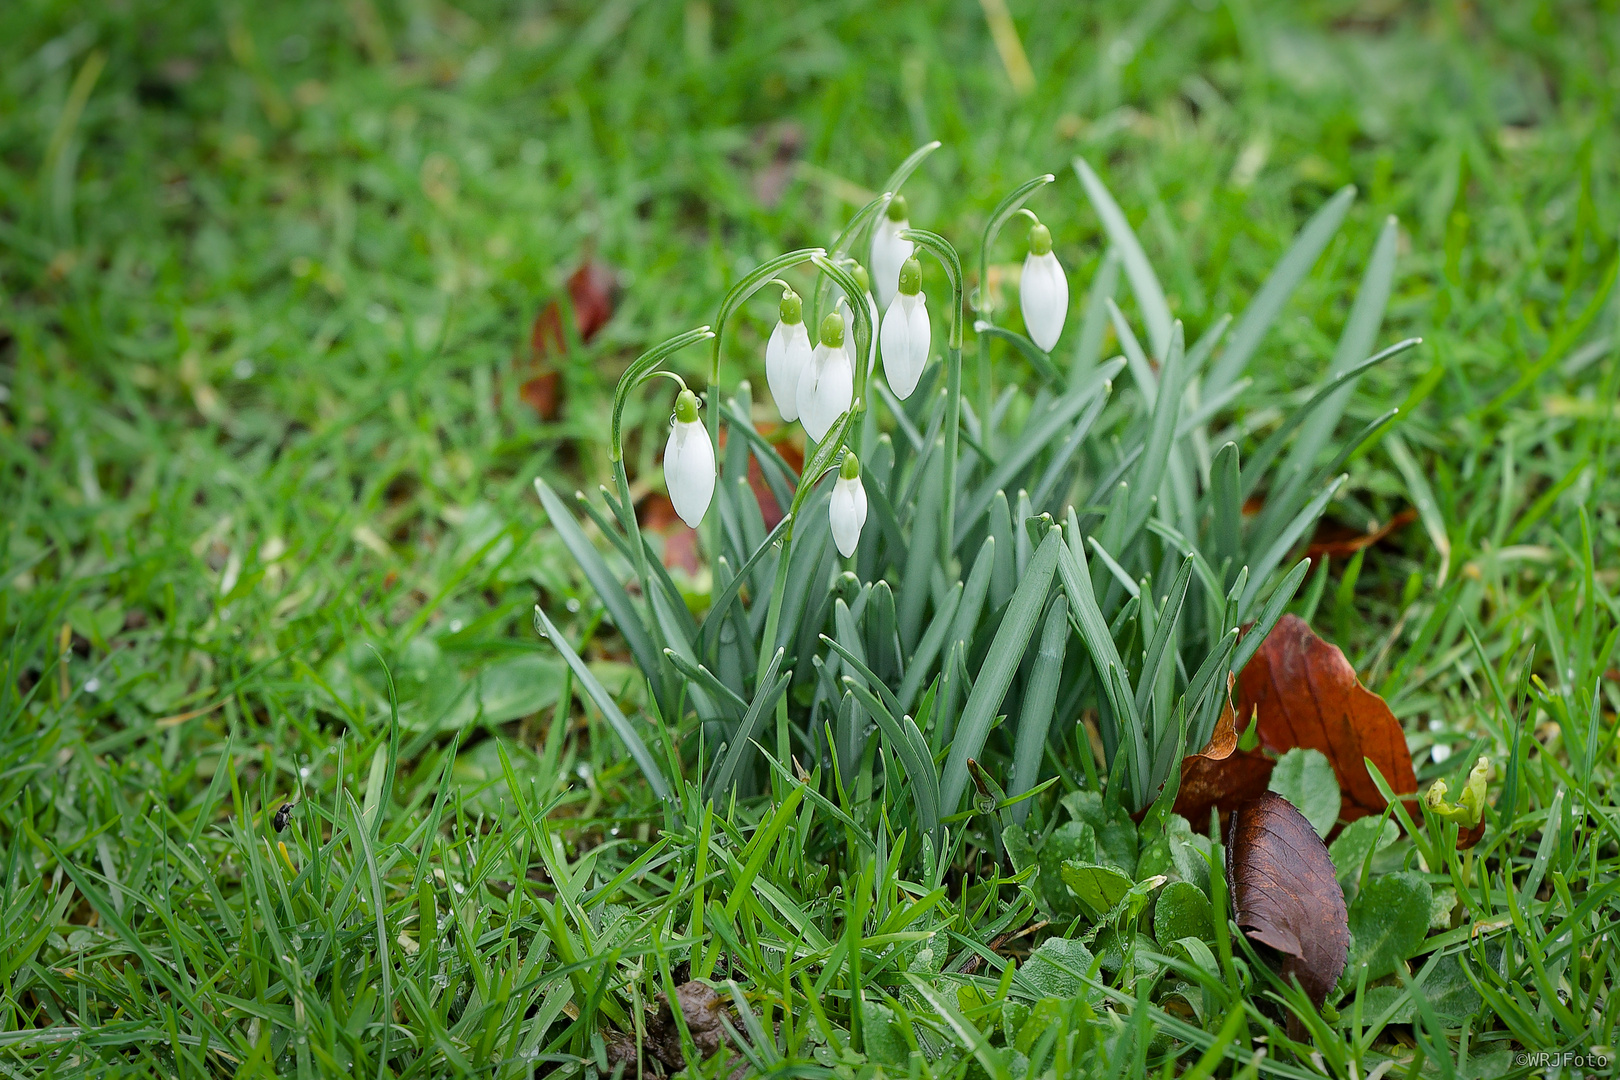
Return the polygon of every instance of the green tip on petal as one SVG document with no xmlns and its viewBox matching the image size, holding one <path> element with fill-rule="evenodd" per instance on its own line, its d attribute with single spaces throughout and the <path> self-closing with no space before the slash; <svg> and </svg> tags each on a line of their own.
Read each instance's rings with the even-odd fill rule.
<svg viewBox="0 0 1620 1080">
<path fill-rule="evenodd" d="M 921 292 L 922 284 L 922 270 L 920 261 L 916 257 L 906 258 L 901 268 L 898 279 L 898 292 L 907 295 L 916 295 Z"/>
<path fill-rule="evenodd" d="M 887 207 L 886 216 L 891 221 L 898 222 L 908 220 L 908 208 L 906 200 L 903 196 L 896 194 L 891 200 Z"/>
<path fill-rule="evenodd" d="M 836 310 L 826 315 L 821 324 L 820 335 L 820 343 L 829 347 L 835 348 L 843 346 L 845 334 L 844 319 Z"/>
<path fill-rule="evenodd" d="M 1052 251 L 1052 240 L 1049 228 L 1038 222 L 1031 227 L 1029 241 L 1031 253 L 1038 256 L 1047 254 Z"/>
<path fill-rule="evenodd" d="M 860 474 L 860 464 L 856 455 L 852 452 L 846 451 L 840 469 L 840 478 L 844 480 L 853 480 L 858 478 Z"/>
<path fill-rule="evenodd" d="M 802 298 L 790 288 L 784 291 L 779 308 L 780 320 L 784 323 L 791 325 L 801 323 L 803 305 Z"/>
<path fill-rule="evenodd" d="M 868 272 L 864 266 L 857 264 L 852 268 L 852 275 L 857 285 L 862 293 L 870 292 L 870 277 Z"/>
<path fill-rule="evenodd" d="M 683 423 L 697 422 L 699 405 L 698 399 L 694 392 L 689 389 L 683 389 L 677 396 L 674 413 L 677 421 Z"/>
</svg>

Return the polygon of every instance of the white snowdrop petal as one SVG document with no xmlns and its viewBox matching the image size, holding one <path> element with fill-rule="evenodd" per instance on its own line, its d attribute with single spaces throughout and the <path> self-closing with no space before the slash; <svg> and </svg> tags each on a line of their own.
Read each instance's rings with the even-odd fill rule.
<svg viewBox="0 0 1620 1080">
<path fill-rule="evenodd" d="M 855 553 L 867 515 L 867 496 L 859 478 L 847 479 L 840 477 L 835 483 L 829 503 L 829 522 L 836 545 L 843 556 L 850 557 Z"/>
<path fill-rule="evenodd" d="M 879 342 L 880 310 L 875 298 L 869 291 L 866 295 L 867 305 L 871 328 L 871 335 L 868 347 L 867 370 L 868 376 L 874 371 L 877 363 Z"/>
<path fill-rule="evenodd" d="M 787 324 L 779 321 L 767 343 L 766 358 L 767 381 L 773 398 L 784 421 L 790 422 L 798 418 L 797 395 L 798 382 L 811 355 L 807 332 L 803 323 Z"/>
<path fill-rule="evenodd" d="M 1050 351 L 1061 335 L 1067 313 L 1069 297 L 1066 277 L 1054 254 L 1049 252 L 1043 255 L 1029 254 L 1026 258 L 1020 280 L 1020 304 L 1030 338 L 1043 350 Z"/>
<path fill-rule="evenodd" d="M 900 231 L 910 227 L 907 221 L 892 221 L 884 217 L 874 230 L 871 253 L 870 270 L 877 303 L 885 310 L 897 292 L 899 274 L 906 259 L 912 256 L 914 249 L 913 243 L 900 237 Z"/>
<path fill-rule="evenodd" d="M 885 376 L 892 391 L 902 400 L 908 399 L 916 386 L 928 358 L 931 331 L 923 295 L 897 294 L 890 304 L 883 320 L 881 337 Z"/>
<path fill-rule="evenodd" d="M 664 457 L 665 478 L 670 500 L 681 519 L 690 527 L 696 529 L 701 522 L 711 501 L 716 481 L 715 457 L 702 421 L 685 422 L 676 421 L 672 426 Z"/>
<path fill-rule="evenodd" d="M 853 395 L 853 371 L 849 355 L 845 348 L 820 345 L 816 350 L 799 383 L 797 394 L 799 417 L 807 433 L 818 442 L 822 440 L 840 415 L 850 408 Z"/>
<path fill-rule="evenodd" d="M 911 329 L 910 339 L 911 353 L 909 358 L 911 375 L 911 384 L 914 388 L 927 362 L 931 347 L 931 327 L 926 309 L 925 296 L 920 293 L 907 306 L 908 323 Z"/>
</svg>

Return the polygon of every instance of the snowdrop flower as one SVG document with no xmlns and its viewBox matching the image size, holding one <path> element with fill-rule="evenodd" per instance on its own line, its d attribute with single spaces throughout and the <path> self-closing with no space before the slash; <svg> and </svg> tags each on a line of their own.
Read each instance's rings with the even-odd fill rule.
<svg viewBox="0 0 1620 1080">
<path fill-rule="evenodd" d="M 1029 253 L 1024 263 L 1019 287 L 1022 312 L 1029 336 L 1043 351 L 1050 351 L 1060 337 L 1066 317 L 1069 299 L 1067 279 L 1052 250 L 1050 230 L 1038 222 L 1031 228 Z"/>
<path fill-rule="evenodd" d="M 845 330 L 843 317 L 837 311 L 827 314 L 821 325 L 821 340 L 801 376 L 797 389 L 797 406 L 799 417 L 808 435 L 818 443 L 823 439 L 841 414 L 850 409 L 853 396 L 853 370 L 850 356 L 845 347 Z"/>
<path fill-rule="evenodd" d="M 878 328 L 880 321 L 879 307 L 871 291 L 870 278 L 866 269 L 858 264 L 850 266 L 850 274 L 864 294 L 872 335 L 868 345 L 866 369 L 869 375 L 875 369 L 878 352 Z M 853 371 L 856 361 L 855 324 L 847 298 L 840 298 L 837 309 L 843 318 L 847 331 L 845 349 L 849 356 Z"/>
<path fill-rule="evenodd" d="M 909 398 L 916 386 L 928 359 L 931 340 L 931 328 L 921 287 L 921 265 L 916 258 L 907 258 L 898 277 L 898 290 L 888 307 L 882 322 L 881 337 L 884 372 L 891 390 L 902 400 Z"/>
<path fill-rule="evenodd" d="M 903 264 L 913 254 L 914 244 L 900 237 L 901 231 L 909 228 L 906 199 L 896 194 L 890 201 L 885 215 L 875 229 L 871 247 L 870 263 L 878 301 L 886 309 L 896 293 L 898 280 Z"/>
<path fill-rule="evenodd" d="M 711 501 L 716 481 L 716 468 L 714 452 L 704 425 L 699 421 L 697 397 L 690 389 L 682 389 L 676 400 L 673 424 L 664 455 L 664 471 L 669 497 L 678 515 L 691 528 L 696 529 L 701 522 Z"/>
<path fill-rule="evenodd" d="M 846 452 L 829 503 L 829 518 L 832 535 L 841 554 L 847 558 L 855 553 L 867 515 L 867 497 L 860 479 L 860 465 L 855 453 Z"/>
<path fill-rule="evenodd" d="M 780 318 L 767 343 L 766 356 L 767 379 L 771 394 L 784 421 L 790 422 L 798 418 L 797 391 L 800 378 L 811 359 L 811 348 L 802 316 L 802 298 L 788 288 L 783 294 L 779 310 Z"/>
</svg>

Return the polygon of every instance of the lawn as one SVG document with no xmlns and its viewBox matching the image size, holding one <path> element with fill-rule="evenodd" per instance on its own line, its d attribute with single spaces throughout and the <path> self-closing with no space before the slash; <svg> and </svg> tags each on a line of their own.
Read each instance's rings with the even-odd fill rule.
<svg viewBox="0 0 1620 1080">
<path fill-rule="evenodd" d="M 0 10 L 0 1066 L 10 1075 L 723 1075 L 1460 1077 L 1614 1075 L 1620 965 L 1619 460 L 1620 21 L 1612 3 L 1198 2 L 673 3 L 19 1 Z M 933 142 L 903 184 L 932 325 L 931 364 L 906 402 L 857 367 L 855 408 L 820 442 L 781 418 L 764 363 L 783 277 L 801 294 L 812 339 L 851 278 L 837 248 L 848 225 L 886 228 L 893 170 Z M 639 378 L 650 355 L 704 397 L 699 421 L 725 438 L 715 501 L 695 533 L 678 519 L 661 463 L 677 386 Z M 1002 200 L 1019 189 L 1067 275 L 1067 320 L 1055 346 L 1025 317 L 1030 223 Z M 1389 745 L 1279 734 L 1305 705 L 1299 656 Z M 826 525 L 843 443 L 870 506 L 855 555 L 838 556 Z M 1312 959 L 1338 927 L 1341 973 Z M 1305 856 L 1268 872 L 1283 837 Z"/>
</svg>

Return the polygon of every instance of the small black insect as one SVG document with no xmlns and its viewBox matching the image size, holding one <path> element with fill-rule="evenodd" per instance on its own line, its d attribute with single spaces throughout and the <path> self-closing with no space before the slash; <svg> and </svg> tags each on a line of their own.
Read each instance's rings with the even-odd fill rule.
<svg viewBox="0 0 1620 1080">
<path fill-rule="evenodd" d="M 294 806 L 291 802 L 282 804 L 274 816 L 273 821 L 274 828 L 277 833 L 282 832 L 288 825 Z"/>
</svg>

